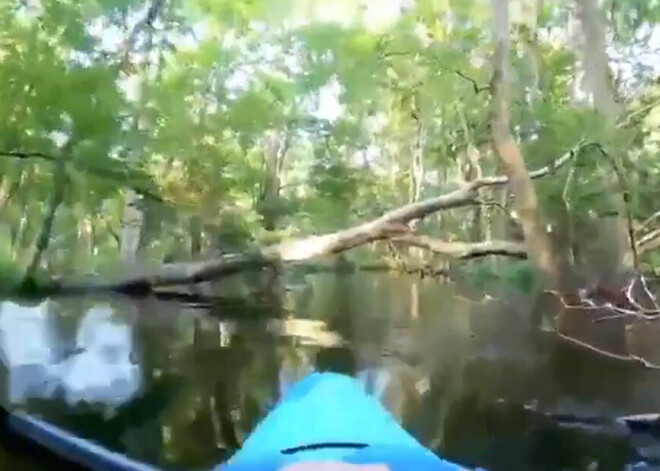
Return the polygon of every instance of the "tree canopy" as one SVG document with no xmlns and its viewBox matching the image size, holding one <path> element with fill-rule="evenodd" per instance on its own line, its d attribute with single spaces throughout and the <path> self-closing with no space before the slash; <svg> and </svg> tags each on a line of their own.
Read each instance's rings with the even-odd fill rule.
<svg viewBox="0 0 660 471">
<path fill-rule="evenodd" d="M 15 280 L 43 272 L 57 276 L 102 271 L 122 260 L 146 262 L 181 261 L 254 251 L 255 247 L 267 247 L 285 261 L 305 259 L 295 243 L 311 235 L 332 237 L 377 221 L 388 223 L 339 241 L 305 253 L 322 256 L 379 240 L 349 255 L 358 262 L 381 260 L 395 254 L 424 261 L 507 255 L 527 257 L 524 217 L 510 196 L 519 197 L 493 141 L 494 55 L 493 7 L 483 0 L 286 1 L 150 0 L 31 1 L 7 0 L 0 5 L 0 263 Z M 510 85 L 507 100 L 508 128 L 530 173 L 540 171 L 532 185 L 557 258 L 584 265 L 616 250 L 619 264 L 631 249 L 638 269 L 652 269 L 658 262 L 660 200 L 654 195 L 660 187 L 657 60 L 659 4 L 647 1 L 623 2 L 517 0 L 509 3 L 505 32 L 511 47 L 504 58 Z M 438 206 L 437 198 L 464 190 L 462 201 Z M 613 246 L 615 232 L 622 231 L 625 243 Z M 287 259 L 282 244 L 299 252 Z M 422 256 L 409 245 L 427 250 Z"/>
</svg>

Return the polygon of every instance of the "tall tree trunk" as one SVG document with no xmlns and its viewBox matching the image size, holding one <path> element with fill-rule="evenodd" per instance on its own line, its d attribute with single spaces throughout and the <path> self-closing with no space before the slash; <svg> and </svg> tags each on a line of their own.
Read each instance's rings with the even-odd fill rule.
<svg viewBox="0 0 660 471">
<path fill-rule="evenodd" d="M 544 0 L 522 0 L 521 14 L 518 22 L 526 29 L 526 34 L 521 38 L 524 51 L 530 65 L 530 71 L 532 75 L 532 80 L 527 89 L 526 102 L 531 109 L 542 97 L 541 86 L 541 82 L 542 72 L 541 68 L 542 60 L 542 53 L 539 45 L 538 36 L 538 22 L 543 12 L 544 4 Z"/>
<path fill-rule="evenodd" d="M 549 282 L 556 284 L 559 278 L 558 268 L 552 252 L 552 247 L 543 223 L 538 205 L 537 195 L 520 150 L 510 131 L 510 70 L 509 61 L 510 49 L 509 26 L 509 8 L 507 0 L 492 0 L 493 16 L 493 33 L 494 38 L 493 75 L 491 82 L 492 103 L 491 116 L 491 131 L 494 147 L 503 164 L 505 172 L 509 178 L 509 184 L 514 195 L 514 209 L 523 231 L 526 246 L 530 257 L 547 277 Z"/>
<path fill-rule="evenodd" d="M 572 94 L 575 105 L 596 109 L 605 119 L 612 127 L 624 110 L 624 106 L 615 100 L 615 91 L 612 80 L 606 48 L 606 18 L 597 0 L 574 0 L 574 6 L 569 19 L 568 29 L 571 42 L 577 57 L 575 67 Z M 632 247 L 633 241 L 629 240 L 629 229 L 626 217 L 628 210 L 624 195 L 624 182 L 617 179 L 620 175 L 608 166 L 605 176 L 613 187 L 621 189 L 610 198 L 612 206 L 619 212 L 617 216 L 604 218 L 603 222 L 606 226 L 605 233 L 615 234 L 616 248 L 623 266 L 629 268 L 637 263 L 635 253 Z M 618 165 L 615 159 L 611 164 Z"/>
<path fill-rule="evenodd" d="M 141 116 L 144 103 L 144 95 L 143 91 L 150 72 L 150 55 L 153 48 L 154 23 L 164 7 L 164 0 L 153 0 L 143 20 L 138 22 L 130 33 L 126 41 L 124 49 L 124 59 L 126 63 L 141 62 L 139 67 L 126 67 L 127 75 L 141 74 L 140 82 L 135 100 L 137 107 L 133 121 L 133 131 L 139 135 L 141 130 Z M 122 219 L 122 226 L 120 238 L 120 260 L 125 263 L 134 263 L 141 244 L 141 232 L 143 228 L 144 216 L 139 195 L 133 189 L 128 189 L 125 194 L 125 204 Z M 142 58 L 134 57 L 139 34 L 146 28 L 146 44 Z M 133 148 L 129 149 L 129 161 L 134 162 L 141 158 L 141 145 L 134 144 Z M 158 73 L 159 64 L 157 64 L 155 73 Z"/>
<path fill-rule="evenodd" d="M 623 106 L 614 99 L 614 89 L 610 76 L 609 61 L 606 53 L 605 16 L 599 7 L 598 0 L 574 0 L 574 7 L 569 22 L 569 34 L 577 56 L 577 61 L 575 67 L 575 78 L 573 84 L 573 100 L 577 104 L 595 108 L 613 124 L 618 116 L 623 112 Z"/>
</svg>

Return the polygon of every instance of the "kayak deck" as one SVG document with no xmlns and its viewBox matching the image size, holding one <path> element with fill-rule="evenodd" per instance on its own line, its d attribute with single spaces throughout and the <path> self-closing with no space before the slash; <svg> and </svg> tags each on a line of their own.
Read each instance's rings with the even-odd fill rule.
<svg viewBox="0 0 660 471">
<path fill-rule="evenodd" d="M 111 451 L 89 440 L 80 438 L 58 427 L 24 413 L 5 413 L 2 418 L 2 440 L 10 446 L 26 453 L 34 455 L 36 450 L 45 461 L 52 462 L 59 469 L 103 471 L 159 471 L 158 469 L 146 464 L 131 459 L 122 454 Z"/>
<path fill-rule="evenodd" d="M 238 452 L 227 463 L 217 467 L 215 471 L 238 471 L 244 469 L 278 469 L 289 464 L 310 461 L 336 461 L 355 464 L 387 464 L 390 470 L 395 471 L 406 469 L 453 470 L 464 469 L 455 464 L 442 460 L 412 437 L 380 403 L 377 399 L 367 394 L 359 381 L 351 377 L 335 373 L 312 373 L 294 385 L 272 412 L 255 428 Z"/>
<path fill-rule="evenodd" d="M 313 373 L 295 384 L 284 397 L 248 437 L 242 446 L 228 462 L 216 466 L 213 471 L 240 471 L 249 470 L 276 471 L 294 463 L 332 461 L 350 464 L 379 464 L 387 466 L 388 471 L 426 470 L 455 471 L 465 469 L 440 458 L 413 438 L 380 403 L 377 399 L 367 394 L 359 381 L 351 377 L 334 373 Z M 67 469 L 87 469 L 95 471 L 160 471 L 153 466 L 133 460 L 119 453 L 113 452 L 89 440 L 80 438 L 60 428 L 27 414 L 5 412 L 2 417 L 2 440 L 12 447 L 18 444 L 22 450 L 38 448 L 40 456 L 44 451 L 56 460 L 67 464 Z"/>
</svg>

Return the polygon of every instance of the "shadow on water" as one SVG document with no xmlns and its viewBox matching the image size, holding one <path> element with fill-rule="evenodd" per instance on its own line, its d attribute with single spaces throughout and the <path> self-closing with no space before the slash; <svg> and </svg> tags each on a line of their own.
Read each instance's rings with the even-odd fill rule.
<svg viewBox="0 0 660 471">
<path fill-rule="evenodd" d="M 465 465 L 496 470 L 618 470 L 642 459 L 651 464 L 658 454 L 655 430 L 633 435 L 618 417 L 660 411 L 660 374 L 600 358 L 562 345 L 550 334 L 534 328 L 521 300 L 506 308 L 489 309 L 456 295 L 457 287 L 430 280 L 373 274 L 315 274 L 297 278 L 277 305 L 230 301 L 184 295 L 128 301 L 122 298 L 58 298 L 31 305 L 7 301 L 0 303 L 0 392 L 5 409 L 29 411 L 67 429 L 130 456 L 167 469 L 206 469 L 229 457 L 289 386 L 313 369 L 339 371 L 357 376 L 425 445 Z M 53 466 L 35 461 L 5 441 L 0 444 L 1 469 L 45 470 Z"/>
</svg>

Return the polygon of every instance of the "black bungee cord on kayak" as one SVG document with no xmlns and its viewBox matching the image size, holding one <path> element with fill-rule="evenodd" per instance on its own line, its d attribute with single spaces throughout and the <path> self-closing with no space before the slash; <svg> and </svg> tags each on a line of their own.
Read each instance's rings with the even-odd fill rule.
<svg viewBox="0 0 660 471">
<path fill-rule="evenodd" d="M 354 378 L 336 373 L 313 373 L 295 384 L 284 397 L 248 437 L 240 448 L 228 462 L 216 465 L 211 471 L 278 471 L 297 464 L 325 462 L 356 465 L 385 465 L 389 471 L 456 471 L 465 469 L 458 465 L 442 459 L 416 441 L 376 399 L 368 394 L 360 382 Z M 2 440 L 10 446 L 25 450 L 37 448 L 55 462 L 66 465 L 63 469 L 102 471 L 162 471 L 154 466 L 134 460 L 64 430 L 26 413 L 3 411 L 2 416 Z"/>
</svg>

